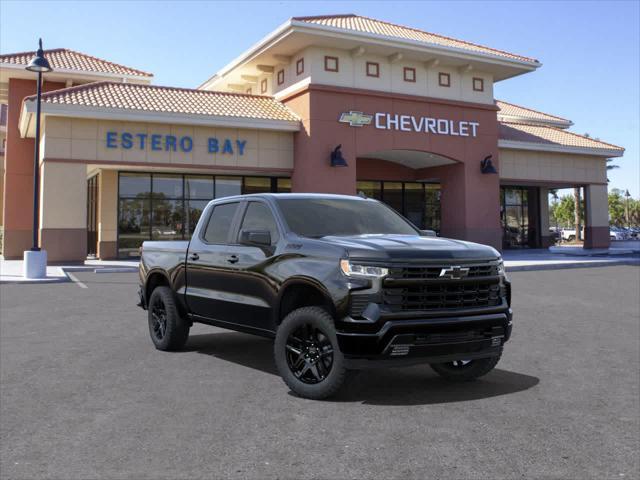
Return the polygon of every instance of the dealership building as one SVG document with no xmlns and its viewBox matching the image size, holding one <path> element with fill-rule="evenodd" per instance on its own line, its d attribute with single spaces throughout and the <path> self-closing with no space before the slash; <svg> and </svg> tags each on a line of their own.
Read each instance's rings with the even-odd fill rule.
<svg viewBox="0 0 640 480">
<path fill-rule="evenodd" d="M 324 192 L 367 195 L 389 204 L 419 227 L 437 230 L 441 235 L 489 244 L 497 248 L 544 247 L 551 243 L 548 221 L 549 189 L 580 187 L 584 195 L 585 247 L 606 247 L 609 243 L 606 159 L 623 155 L 623 148 L 570 132 L 572 121 L 494 98 L 493 84 L 536 70 L 542 65 L 535 59 L 386 22 L 354 15 L 292 18 L 194 89 L 154 86 L 152 74 L 67 49 L 44 50 L 54 70 L 45 75 L 42 100 L 40 165 L 40 239 L 51 261 L 78 261 L 92 255 L 104 259 L 135 257 L 143 240 L 188 239 L 204 206 L 210 199 L 241 193 L 272 192 Z M 31 247 L 33 200 L 33 160 L 36 114 L 36 75 L 24 69 L 35 52 L 0 54 L 0 94 L 3 146 L 2 195 L 3 257 L 20 258 Z"/>
</svg>

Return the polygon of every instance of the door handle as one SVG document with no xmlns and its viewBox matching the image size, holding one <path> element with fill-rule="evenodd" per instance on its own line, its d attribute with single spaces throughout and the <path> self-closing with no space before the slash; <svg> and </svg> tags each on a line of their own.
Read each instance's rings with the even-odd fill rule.
<svg viewBox="0 0 640 480">
<path fill-rule="evenodd" d="M 239 260 L 238 256 L 236 255 L 232 255 L 226 259 L 230 263 L 234 264 L 238 262 Z"/>
<path fill-rule="evenodd" d="M 189 256 L 190 260 L 196 261 L 199 260 L 200 257 L 199 256 L 197 253 L 191 253 Z"/>
</svg>

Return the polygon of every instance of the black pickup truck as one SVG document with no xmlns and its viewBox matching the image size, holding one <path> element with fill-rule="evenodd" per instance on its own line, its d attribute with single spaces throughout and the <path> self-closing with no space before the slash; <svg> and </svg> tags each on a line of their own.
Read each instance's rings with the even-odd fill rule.
<svg viewBox="0 0 640 480">
<path fill-rule="evenodd" d="M 278 371 L 291 390 L 302 397 L 318 399 L 332 395 L 341 387 L 350 371 L 380 366 L 396 366 L 427 363 L 439 374 L 453 380 L 473 380 L 493 370 L 511 333 L 511 290 L 499 252 L 488 246 L 426 235 L 393 210 L 377 200 L 349 196 L 308 194 L 258 194 L 223 198 L 208 203 L 189 242 L 143 242 L 140 265 L 140 306 L 148 311 L 149 332 L 154 345 L 159 350 L 178 350 L 186 343 L 191 325 L 196 322 L 274 338 L 274 356 Z"/>
</svg>

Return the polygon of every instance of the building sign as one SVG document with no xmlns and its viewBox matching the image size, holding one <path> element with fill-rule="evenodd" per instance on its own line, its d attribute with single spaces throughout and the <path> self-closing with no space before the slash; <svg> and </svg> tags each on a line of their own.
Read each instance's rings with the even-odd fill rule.
<svg viewBox="0 0 640 480">
<path fill-rule="evenodd" d="M 144 150 L 148 148 L 153 151 L 165 151 L 182 152 L 187 153 L 193 151 L 193 138 L 190 136 L 179 136 L 160 134 L 153 134 L 124 132 L 120 133 L 111 131 L 106 133 L 106 147 L 110 148 L 135 149 Z M 243 155 L 247 141 L 244 140 L 219 139 L 215 137 L 209 137 L 207 140 L 207 147 L 208 153 L 233 154 Z"/>
<path fill-rule="evenodd" d="M 418 117 L 411 115 L 402 115 L 379 112 L 372 115 L 357 111 L 342 112 L 338 121 L 341 123 L 347 123 L 353 127 L 360 127 L 372 124 L 378 129 L 385 130 L 391 130 L 453 136 L 472 137 L 476 137 L 478 132 L 479 122 L 467 121 L 456 121 L 448 119 L 443 119 L 427 117 Z"/>
</svg>

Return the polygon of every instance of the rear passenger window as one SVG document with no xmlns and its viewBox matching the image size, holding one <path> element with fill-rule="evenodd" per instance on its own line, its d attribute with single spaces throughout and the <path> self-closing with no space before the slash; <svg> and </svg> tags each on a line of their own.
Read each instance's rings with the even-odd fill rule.
<svg viewBox="0 0 640 480">
<path fill-rule="evenodd" d="M 265 204 L 257 202 L 250 202 L 247 208 L 242 224 L 241 231 L 269 231 L 271 236 L 272 244 L 274 244 L 278 241 L 279 237 L 276 221 L 275 220 L 270 209 Z"/>
<path fill-rule="evenodd" d="M 215 206 L 210 216 L 204 235 L 204 242 L 211 244 L 226 244 L 227 242 L 233 219 L 239 204 L 237 203 L 229 203 Z"/>
</svg>

